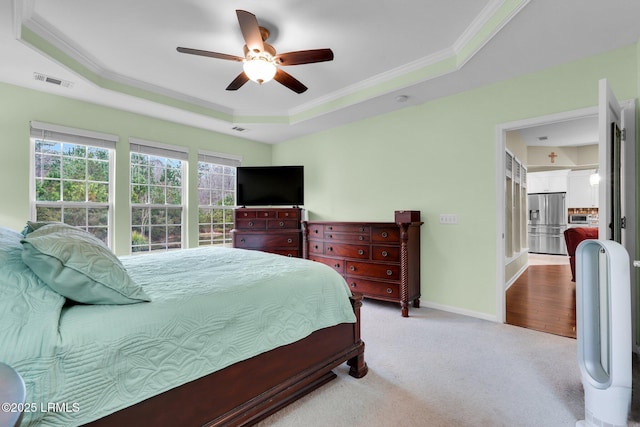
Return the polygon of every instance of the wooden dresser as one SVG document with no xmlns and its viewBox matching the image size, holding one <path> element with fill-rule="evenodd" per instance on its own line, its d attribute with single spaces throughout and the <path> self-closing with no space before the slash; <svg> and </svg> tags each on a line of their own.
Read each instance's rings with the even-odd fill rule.
<svg viewBox="0 0 640 427">
<path fill-rule="evenodd" d="M 343 276 L 353 291 L 363 293 L 365 297 L 396 302 L 400 302 L 402 317 L 408 317 L 409 302 L 413 301 L 413 307 L 419 307 L 420 289 L 420 227 L 423 222 L 397 223 L 367 222 L 345 222 L 305 221 L 303 225 L 303 257 L 329 265 Z"/>
<path fill-rule="evenodd" d="M 246 249 L 257 250 L 294 257 L 302 257 L 301 247 L 302 243 L 301 228 L 302 208 L 236 208 L 234 212 L 234 228 L 231 232 L 232 236 L 233 247 Z"/>
</svg>

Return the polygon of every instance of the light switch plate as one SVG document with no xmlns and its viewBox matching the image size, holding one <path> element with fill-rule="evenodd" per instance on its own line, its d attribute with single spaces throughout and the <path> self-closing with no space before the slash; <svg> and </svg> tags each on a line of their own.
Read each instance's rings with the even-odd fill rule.
<svg viewBox="0 0 640 427">
<path fill-rule="evenodd" d="M 453 225 L 458 223 L 458 218 L 457 214 L 440 214 L 440 216 L 439 220 L 440 224 Z"/>
</svg>

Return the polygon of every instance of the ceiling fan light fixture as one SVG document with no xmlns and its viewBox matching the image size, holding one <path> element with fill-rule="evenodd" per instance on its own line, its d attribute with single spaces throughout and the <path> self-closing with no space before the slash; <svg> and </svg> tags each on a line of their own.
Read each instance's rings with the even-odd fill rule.
<svg viewBox="0 0 640 427">
<path fill-rule="evenodd" d="M 274 61 L 270 56 L 263 55 L 248 58 L 244 61 L 243 70 L 249 79 L 259 84 L 262 84 L 268 82 L 273 79 L 277 71 Z"/>
</svg>

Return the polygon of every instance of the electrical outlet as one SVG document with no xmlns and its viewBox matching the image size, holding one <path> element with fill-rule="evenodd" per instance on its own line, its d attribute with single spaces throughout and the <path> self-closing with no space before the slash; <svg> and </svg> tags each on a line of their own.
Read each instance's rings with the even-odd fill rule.
<svg viewBox="0 0 640 427">
<path fill-rule="evenodd" d="M 440 224 L 452 225 L 458 223 L 458 218 L 457 214 L 440 214 L 440 216 L 439 220 Z"/>
</svg>

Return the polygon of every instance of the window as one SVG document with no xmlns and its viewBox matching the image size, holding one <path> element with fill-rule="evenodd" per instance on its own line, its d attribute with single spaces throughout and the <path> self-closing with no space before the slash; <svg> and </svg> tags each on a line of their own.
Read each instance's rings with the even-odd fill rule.
<svg viewBox="0 0 640 427">
<path fill-rule="evenodd" d="M 183 147 L 175 147 L 146 141 L 130 139 L 130 158 L 131 228 L 131 252 L 143 252 L 157 250 L 179 249 L 183 247 L 183 219 L 184 207 L 183 186 L 184 166 L 187 159 L 187 153 Z"/>
<path fill-rule="evenodd" d="M 233 209 L 236 204 L 236 169 L 240 164 L 240 159 L 223 154 L 200 152 L 198 166 L 199 234 L 199 245 L 229 245 L 231 241 L 231 231 L 233 227 Z"/>
<path fill-rule="evenodd" d="M 31 125 L 30 135 L 33 150 L 32 165 L 33 176 L 32 195 L 32 217 L 37 221 L 58 221 L 81 228 L 93 234 L 110 246 L 110 231 L 113 153 L 117 136 L 33 121 Z"/>
</svg>

